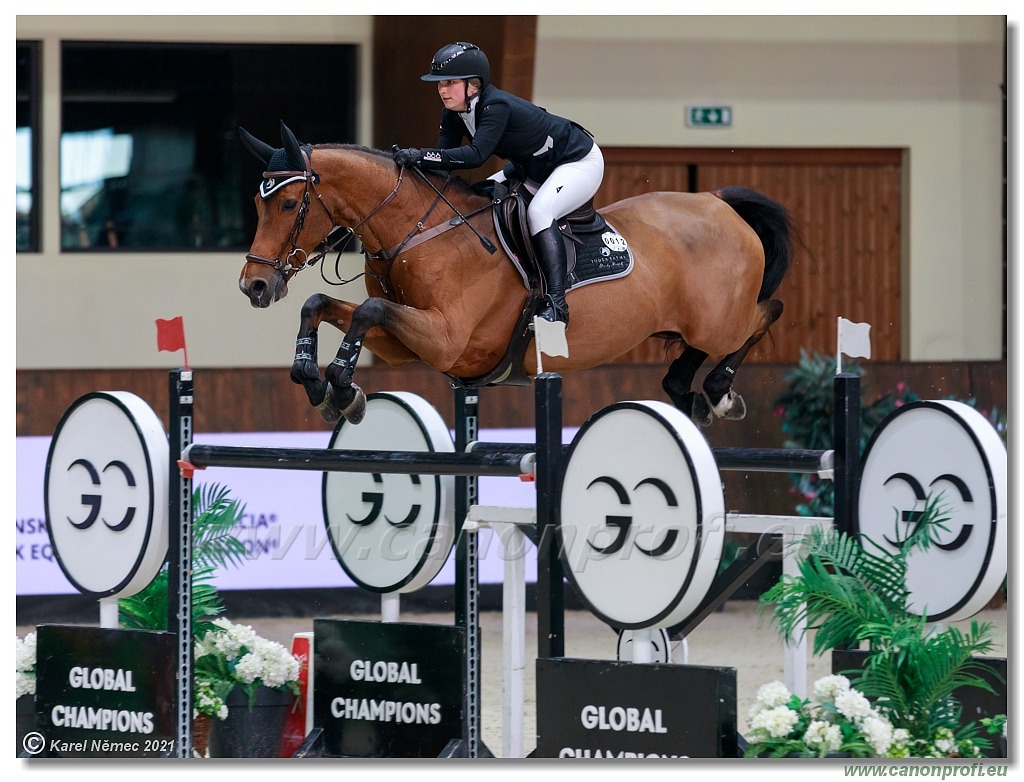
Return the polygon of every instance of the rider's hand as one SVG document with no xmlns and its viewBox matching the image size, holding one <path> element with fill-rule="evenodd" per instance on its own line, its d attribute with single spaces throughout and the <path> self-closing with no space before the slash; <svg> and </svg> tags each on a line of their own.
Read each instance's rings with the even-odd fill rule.
<svg viewBox="0 0 1024 782">
<path fill-rule="evenodd" d="M 398 165 L 405 167 L 419 167 L 423 160 L 423 154 L 421 150 L 414 148 L 406 148 L 404 149 L 398 149 L 393 152 L 393 158 Z"/>
</svg>

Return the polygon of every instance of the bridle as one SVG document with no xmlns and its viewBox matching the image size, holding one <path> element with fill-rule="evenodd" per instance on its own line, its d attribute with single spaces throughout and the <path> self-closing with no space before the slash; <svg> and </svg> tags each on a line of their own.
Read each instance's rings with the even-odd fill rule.
<svg viewBox="0 0 1024 782">
<path fill-rule="evenodd" d="M 291 229 L 274 258 L 248 253 L 245 257 L 246 261 L 272 266 L 287 281 L 296 273 L 319 262 L 329 253 L 343 250 L 345 244 L 357 235 L 357 230 L 393 201 L 403 184 L 406 167 L 400 167 L 395 187 L 372 211 L 351 227 L 336 226 L 330 212 L 316 186 L 321 177 L 311 167 L 311 153 L 301 148 L 304 170 L 264 172 L 263 177 L 270 189 L 265 192 L 261 185 L 261 194 L 264 198 L 285 185 L 301 179 L 304 183 L 304 190 L 298 213 Z M 461 225 L 480 212 L 491 209 L 494 201 L 463 216 L 443 194 L 452 178 L 447 175 L 441 189 L 437 188 L 421 170 L 414 170 L 437 194 L 426 212 L 400 243 L 389 249 L 369 250 L 364 243 L 364 255 L 368 261 L 383 261 L 386 269 L 380 274 L 371 274 L 381 285 L 386 295 L 390 296 L 389 280 L 391 267 L 400 253 Z M 297 244 L 312 201 L 311 192 L 331 222 L 331 229 L 309 254 Z M 456 212 L 457 217 L 425 230 L 426 222 L 442 200 Z M 353 281 L 344 279 L 341 284 Z"/>
<path fill-rule="evenodd" d="M 346 237 L 340 236 L 332 241 L 332 237 L 339 229 L 334 223 L 330 212 L 316 188 L 319 177 L 313 170 L 311 166 L 310 154 L 302 148 L 301 152 L 304 166 L 304 170 L 264 172 L 263 176 L 265 183 L 270 189 L 264 192 L 264 185 L 260 189 L 263 199 L 278 189 L 289 183 L 302 179 L 305 186 L 298 213 L 291 229 L 274 258 L 270 258 L 249 252 L 245 257 L 246 261 L 267 265 L 279 272 L 286 281 L 294 274 L 317 263 L 337 246 Z M 318 202 L 331 222 L 332 228 L 325 237 L 314 249 L 312 255 L 307 254 L 305 250 L 298 246 L 298 237 L 303 229 L 311 201 L 311 192 L 315 194 Z"/>
</svg>

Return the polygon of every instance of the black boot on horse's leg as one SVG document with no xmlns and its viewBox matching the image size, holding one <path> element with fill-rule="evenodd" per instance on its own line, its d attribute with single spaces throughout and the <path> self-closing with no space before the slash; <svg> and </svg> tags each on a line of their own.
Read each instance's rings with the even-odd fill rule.
<svg viewBox="0 0 1024 782">
<path fill-rule="evenodd" d="M 551 225 L 531 238 L 536 252 L 539 266 L 547 281 L 547 291 L 546 302 L 539 315 L 549 321 L 567 323 L 568 317 L 568 308 L 565 299 L 565 289 L 567 273 L 567 256 L 563 236 L 558 227 L 557 221 L 553 221 Z"/>
<path fill-rule="evenodd" d="M 671 365 L 662 382 L 663 389 L 677 408 L 700 425 L 707 426 L 711 421 L 711 414 L 706 402 L 699 394 L 691 390 L 692 383 L 700 366 L 707 358 L 709 354 L 686 345 L 683 352 Z"/>
<path fill-rule="evenodd" d="M 773 299 L 761 302 L 759 306 L 763 314 L 762 326 L 751 335 L 740 349 L 722 359 L 703 381 L 703 389 L 714 415 L 724 419 L 740 420 L 746 416 L 746 406 L 743 397 L 735 392 L 732 387 L 738 369 L 748 354 L 767 332 L 769 327 L 780 317 L 783 311 L 783 305 L 781 301 Z"/>
<path fill-rule="evenodd" d="M 310 404 L 319 409 L 324 405 L 329 389 L 329 384 L 320 378 L 317 360 L 317 332 L 315 328 L 303 334 L 301 330 L 296 340 L 296 349 L 290 373 L 290 378 L 294 383 L 302 385 L 308 397 Z"/>
</svg>

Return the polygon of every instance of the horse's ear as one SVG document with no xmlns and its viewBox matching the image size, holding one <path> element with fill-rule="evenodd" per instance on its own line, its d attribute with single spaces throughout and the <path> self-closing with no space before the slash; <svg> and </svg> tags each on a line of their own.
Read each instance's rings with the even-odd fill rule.
<svg viewBox="0 0 1024 782">
<path fill-rule="evenodd" d="M 273 155 L 276 150 L 268 144 L 257 139 L 251 134 L 243 128 L 239 127 L 240 138 L 244 146 L 256 157 L 263 162 L 265 166 L 268 165 Z"/>
<path fill-rule="evenodd" d="M 282 121 L 280 122 L 282 140 L 286 155 L 289 167 L 293 170 L 301 171 L 306 169 L 306 165 L 301 150 L 300 144 L 292 131 Z"/>
</svg>

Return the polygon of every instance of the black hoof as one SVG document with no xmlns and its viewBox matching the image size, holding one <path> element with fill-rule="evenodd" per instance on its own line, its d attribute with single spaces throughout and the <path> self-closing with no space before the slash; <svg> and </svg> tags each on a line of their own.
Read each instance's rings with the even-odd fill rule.
<svg viewBox="0 0 1024 782">
<path fill-rule="evenodd" d="M 702 427 L 706 427 L 710 425 L 713 419 L 712 411 L 709 403 L 705 395 L 695 393 L 693 400 L 692 410 L 690 414 L 691 419 L 698 425 Z"/>
<path fill-rule="evenodd" d="M 366 410 L 366 396 L 360 387 L 353 383 L 350 387 L 354 393 L 354 397 L 350 404 L 342 410 L 343 417 L 350 423 L 354 425 L 358 424 L 363 420 Z"/>
<path fill-rule="evenodd" d="M 325 390 L 323 397 L 319 403 L 314 403 L 314 405 L 321 415 L 324 420 L 329 423 L 334 423 L 342 418 L 342 409 L 337 405 L 333 388 L 325 382 L 324 384 Z"/>
</svg>

